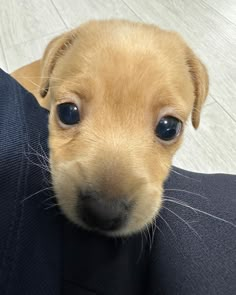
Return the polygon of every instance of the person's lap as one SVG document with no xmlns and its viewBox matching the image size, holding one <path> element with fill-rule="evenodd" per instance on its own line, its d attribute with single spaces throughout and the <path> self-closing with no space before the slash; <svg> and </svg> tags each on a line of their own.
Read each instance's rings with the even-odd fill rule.
<svg viewBox="0 0 236 295">
<path fill-rule="evenodd" d="M 47 159 L 47 111 L 40 108 L 32 95 L 28 93 L 4 72 L 0 72 L 0 172 L 1 186 L 0 209 L 0 286 L 1 294 L 59 294 L 63 288 L 63 294 L 129 294 L 156 294 L 236 294 L 236 203 L 235 199 L 236 183 L 236 175 L 208 175 L 189 172 L 174 167 L 170 176 L 165 185 L 165 202 L 156 223 L 144 232 L 124 239 L 113 239 L 104 237 L 78 229 L 58 214 L 57 207 L 48 199 L 51 193 L 47 190 L 49 178 L 48 172 L 44 170 Z"/>
</svg>

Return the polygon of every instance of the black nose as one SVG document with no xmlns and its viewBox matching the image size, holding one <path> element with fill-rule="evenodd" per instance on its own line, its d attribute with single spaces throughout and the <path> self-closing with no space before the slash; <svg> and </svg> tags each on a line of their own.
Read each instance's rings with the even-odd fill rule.
<svg viewBox="0 0 236 295">
<path fill-rule="evenodd" d="M 117 230 L 121 228 L 127 222 L 128 212 L 130 208 L 129 201 L 122 199 L 118 199 L 106 200 L 96 195 L 90 194 L 80 195 L 79 215 L 83 222 L 90 227 L 96 229 L 104 231 L 108 231 Z"/>
</svg>

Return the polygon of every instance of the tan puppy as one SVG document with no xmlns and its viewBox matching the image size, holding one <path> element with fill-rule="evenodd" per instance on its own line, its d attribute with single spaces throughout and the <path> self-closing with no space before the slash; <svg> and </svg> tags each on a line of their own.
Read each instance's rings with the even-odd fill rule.
<svg viewBox="0 0 236 295">
<path fill-rule="evenodd" d="M 40 96 L 49 98 L 50 104 L 49 137 L 50 163 L 54 188 L 58 202 L 62 210 L 69 219 L 78 225 L 110 235 L 126 235 L 140 230 L 152 222 L 161 207 L 163 184 L 168 175 L 173 155 L 180 146 L 185 123 L 191 113 L 193 126 L 198 128 L 200 117 L 200 111 L 208 91 L 208 76 L 204 66 L 178 34 L 162 30 L 155 26 L 116 20 L 118 21 L 93 21 L 85 24 L 74 30 L 56 38 L 50 42 L 43 57 L 40 87 Z M 19 71 L 15 76 L 18 80 L 21 75 Z"/>
</svg>

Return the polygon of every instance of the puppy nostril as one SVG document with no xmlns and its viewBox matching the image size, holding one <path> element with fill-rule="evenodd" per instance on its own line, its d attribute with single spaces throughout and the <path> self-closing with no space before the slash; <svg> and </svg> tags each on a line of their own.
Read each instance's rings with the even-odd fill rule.
<svg viewBox="0 0 236 295">
<path fill-rule="evenodd" d="M 116 230 L 123 226 L 127 220 L 129 207 L 126 200 L 106 200 L 99 198 L 93 196 L 91 197 L 87 195 L 82 197 L 80 206 L 79 215 L 83 222 L 89 226 L 98 229 L 107 231 Z"/>
</svg>

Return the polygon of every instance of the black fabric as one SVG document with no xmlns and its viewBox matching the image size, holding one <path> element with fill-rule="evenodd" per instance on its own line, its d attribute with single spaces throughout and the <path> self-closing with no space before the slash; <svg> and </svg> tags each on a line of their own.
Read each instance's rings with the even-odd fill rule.
<svg viewBox="0 0 236 295">
<path fill-rule="evenodd" d="M 47 146 L 47 111 L 40 108 L 34 98 L 5 73 L 1 70 L 0 75 L 0 295 L 56 295 L 60 294 L 71 295 L 152 295 L 167 294 L 196 295 L 201 294 L 218 295 L 232 295 L 236 293 L 236 175 L 207 175 L 188 172 L 174 167 L 166 185 L 164 207 L 156 221 L 156 227 L 128 238 L 118 239 L 107 238 L 81 230 L 69 223 L 57 210 L 52 201 L 52 193 L 47 188 L 51 185 L 46 166 Z"/>
<path fill-rule="evenodd" d="M 66 293 L 71 284 L 78 285 L 78 288 L 89 286 L 90 294 L 133 294 L 137 295 L 146 294 L 150 295 L 169 294 L 193 295 L 212 294 L 236 294 L 236 190 L 236 177 L 228 175 L 207 175 L 192 173 L 175 168 L 166 184 L 165 194 L 171 202 L 165 201 L 164 206 L 160 213 L 161 218 L 157 218 L 156 227 L 145 233 L 126 239 L 112 239 L 95 236 L 72 227 L 68 224 L 64 224 L 64 232 L 65 248 L 64 255 L 65 271 L 64 275 L 65 281 L 63 294 L 76 294 L 76 292 Z M 195 210 L 201 210 L 207 213 L 203 213 Z M 194 209 L 184 206 L 192 206 Z M 211 214 L 218 217 L 209 216 Z"/>
<path fill-rule="evenodd" d="M 45 164 L 41 154 L 47 153 L 47 121 L 48 113 L 39 107 L 35 99 L 28 93 L 9 76 L 1 70 L 0 75 L 0 294 L 36 295 L 59 294 L 60 290 L 61 262 L 60 246 L 61 238 L 60 222 L 51 216 L 50 211 L 44 209 L 46 205 L 45 201 L 49 196 L 48 190 L 44 190 L 48 185 L 49 178 L 46 171 L 40 167 Z M 34 194 L 42 189 L 42 193 Z"/>
</svg>

